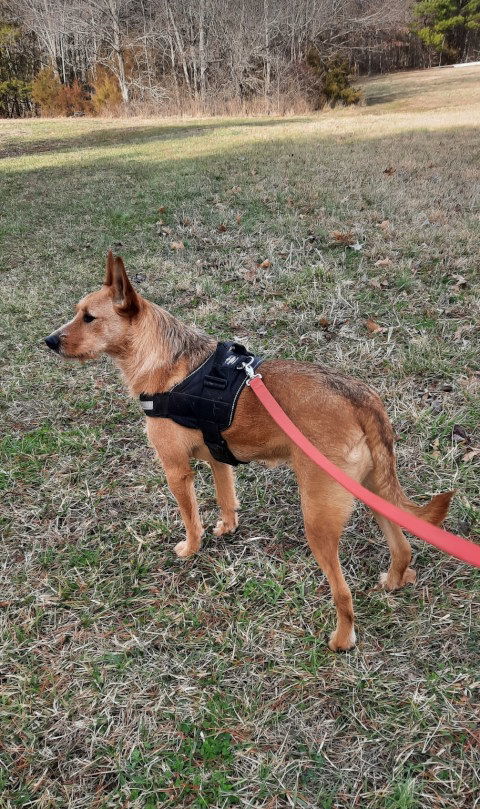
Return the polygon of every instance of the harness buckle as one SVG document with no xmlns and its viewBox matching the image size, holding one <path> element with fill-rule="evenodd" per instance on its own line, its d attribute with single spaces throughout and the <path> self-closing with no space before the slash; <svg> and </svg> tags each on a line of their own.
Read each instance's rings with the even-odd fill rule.
<svg viewBox="0 0 480 809">
<path fill-rule="evenodd" d="M 247 378 L 246 385 L 250 386 L 251 381 L 256 378 L 262 379 L 262 375 L 259 373 L 255 373 L 252 365 L 256 357 L 252 356 L 248 362 L 242 362 L 239 368 L 243 368 L 246 374 Z"/>
</svg>

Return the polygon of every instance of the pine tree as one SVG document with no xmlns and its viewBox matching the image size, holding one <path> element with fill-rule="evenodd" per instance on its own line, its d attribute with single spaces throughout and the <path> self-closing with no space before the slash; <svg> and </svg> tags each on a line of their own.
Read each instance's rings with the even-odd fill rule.
<svg viewBox="0 0 480 809">
<path fill-rule="evenodd" d="M 414 4 L 414 13 L 417 20 L 415 27 L 416 32 L 425 44 L 444 54 L 449 61 L 468 60 L 469 32 L 480 29 L 480 0 L 422 0 Z"/>
</svg>

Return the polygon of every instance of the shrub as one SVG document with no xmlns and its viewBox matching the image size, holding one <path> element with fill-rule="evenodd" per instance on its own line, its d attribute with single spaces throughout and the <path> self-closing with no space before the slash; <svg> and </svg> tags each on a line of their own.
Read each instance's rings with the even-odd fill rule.
<svg viewBox="0 0 480 809">
<path fill-rule="evenodd" d="M 336 56 L 326 60 L 322 60 L 317 49 L 311 46 L 307 54 L 307 64 L 314 79 L 311 86 L 314 108 L 319 109 L 327 103 L 334 105 L 340 103 L 347 105 L 359 103 L 363 96 L 360 90 L 351 86 L 352 74 L 348 62 Z"/>
<path fill-rule="evenodd" d="M 32 99 L 40 108 L 41 116 L 71 116 L 77 114 L 85 114 L 90 111 L 91 105 L 88 97 L 78 80 L 74 81 L 72 85 L 63 85 L 51 67 L 41 69 L 32 84 Z"/>
<path fill-rule="evenodd" d="M 93 109 L 96 114 L 113 114 L 117 112 L 122 105 L 122 99 L 120 90 L 117 79 L 102 66 L 97 66 L 95 77 L 91 82 L 93 88 L 93 92 L 91 102 Z"/>
<path fill-rule="evenodd" d="M 74 80 L 73 85 L 62 85 L 62 98 L 64 110 L 64 114 L 68 115 L 83 114 L 88 114 L 91 110 L 91 103 L 85 92 L 80 84 L 78 80 Z"/>
<path fill-rule="evenodd" d="M 52 116 L 65 114 L 64 102 L 62 90 L 62 85 L 58 76 L 54 71 L 52 67 L 46 67 L 39 71 L 32 84 L 32 98 L 35 104 L 39 105 L 41 114 L 45 116 Z"/>
<path fill-rule="evenodd" d="M 338 102 L 345 104 L 345 105 L 356 104 L 361 100 L 362 94 L 360 90 L 351 86 L 350 83 L 352 77 L 350 68 L 347 62 L 340 59 L 334 58 L 325 66 L 323 77 L 324 91 L 328 101 L 334 104 Z"/>
</svg>

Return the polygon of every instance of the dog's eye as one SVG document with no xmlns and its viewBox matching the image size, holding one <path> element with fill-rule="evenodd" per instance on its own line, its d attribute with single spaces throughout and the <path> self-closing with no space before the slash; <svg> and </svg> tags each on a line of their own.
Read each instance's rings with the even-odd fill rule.
<svg viewBox="0 0 480 809">
<path fill-rule="evenodd" d="M 94 316 L 87 312 L 83 314 L 83 320 L 85 323 L 89 323 L 96 319 Z"/>
</svg>

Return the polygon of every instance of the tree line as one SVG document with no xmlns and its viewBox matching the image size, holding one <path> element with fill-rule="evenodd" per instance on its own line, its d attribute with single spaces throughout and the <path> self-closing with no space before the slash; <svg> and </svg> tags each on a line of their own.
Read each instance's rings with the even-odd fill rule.
<svg viewBox="0 0 480 809">
<path fill-rule="evenodd" d="M 175 114 L 257 112 L 299 112 L 331 102 L 355 103 L 361 96 L 350 86 L 351 76 L 480 59 L 480 0 L 424 0 L 414 3 L 403 0 L 194 0 L 0 0 L 0 115 L 135 113 Z"/>
</svg>

